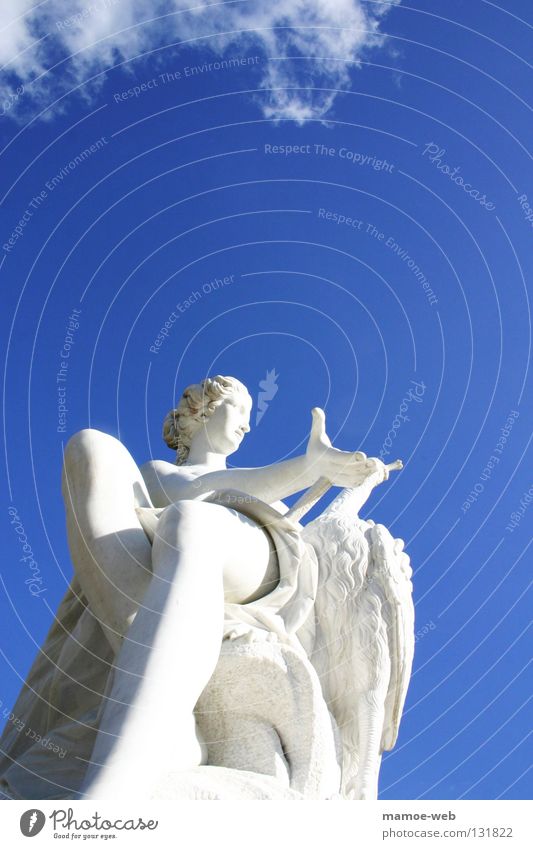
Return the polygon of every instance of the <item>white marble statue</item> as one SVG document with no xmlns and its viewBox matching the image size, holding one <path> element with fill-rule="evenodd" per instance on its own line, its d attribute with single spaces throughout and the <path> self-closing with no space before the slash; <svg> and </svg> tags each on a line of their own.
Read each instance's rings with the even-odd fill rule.
<svg viewBox="0 0 533 849">
<path fill-rule="evenodd" d="M 388 478 L 389 468 L 375 458 L 334 448 L 326 434 L 324 412 L 315 407 L 306 454 L 262 468 L 227 468 L 227 458 L 237 450 L 248 428 L 252 401 L 244 385 L 234 378 L 218 376 L 189 387 L 164 422 L 164 441 L 177 452 L 177 462 L 151 461 L 139 469 L 120 441 L 97 430 L 82 430 L 69 440 L 65 453 L 63 484 L 69 545 L 76 573 L 42 649 L 29 674 L 12 713 L 27 727 L 34 727 L 41 740 L 24 736 L 9 721 L 0 742 L 0 787 L 6 798 L 376 798 L 381 752 L 394 746 L 410 673 L 414 634 L 409 561 L 400 539 L 395 541 L 384 527 L 357 516 L 374 486 Z M 345 488 L 320 517 L 303 528 L 298 519 L 331 484 Z M 309 490 L 290 512 L 281 499 L 303 490 Z M 53 745 L 69 753 L 61 759 L 51 753 Z"/>
</svg>

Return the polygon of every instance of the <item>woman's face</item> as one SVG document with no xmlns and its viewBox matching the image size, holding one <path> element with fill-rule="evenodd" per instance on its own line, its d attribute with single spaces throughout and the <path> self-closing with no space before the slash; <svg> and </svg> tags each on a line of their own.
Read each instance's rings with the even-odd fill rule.
<svg viewBox="0 0 533 849">
<path fill-rule="evenodd" d="M 235 452 L 240 445 L 244 436 L 250 429 L 249 423 L 252 404 L 252 400 L 248 394 L 240 393 L 228 397 L 219 404 L 207 420 L 201 430 L 205 433 L 210 450 L 227 456 Z"/>
</svg>

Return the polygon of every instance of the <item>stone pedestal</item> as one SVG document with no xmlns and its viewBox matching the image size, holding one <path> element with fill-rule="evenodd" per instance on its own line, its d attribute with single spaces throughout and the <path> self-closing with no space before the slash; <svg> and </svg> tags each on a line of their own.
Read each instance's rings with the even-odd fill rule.
<svg viewBox="0 0 533 849">
<path fill-rule="evenodd" d="M 248 643 L 228 640 L 223 643 L 219 662 L 213 676 L 198 703 L 196 713 L 198 727 L 208 747 L 209 765 L 272 777 L 279 791 L 290 789 L 309 799 L 326 799 L 338 793 L 340 786 L 340 747 L 334 721 L 327 708 L 316 672 L 304 654 L 278 642 L 266 640 Z"/>
</svg>

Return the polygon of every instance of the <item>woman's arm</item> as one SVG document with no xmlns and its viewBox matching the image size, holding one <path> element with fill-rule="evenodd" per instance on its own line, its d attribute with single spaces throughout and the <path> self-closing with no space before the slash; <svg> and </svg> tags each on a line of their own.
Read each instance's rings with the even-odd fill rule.
<svg viewBox="0 0 533 849">
<path fill-rule="evenodd" d="M 198 495 L 212 490 L 224 488 L 238 490 L 253 496 L 270 504 L 309 487 L 321 475 L 314 470 L 306 455 L 301 456 L 262 467 L 227 469 L 209 472 L 198 477 L 190 484 L 192 491 Z"/>
<path fill-rule="evenodd" d="M 163 506 L 175 500 L 195 497 L 215 489 L 235 489 L 252 495 L 270 504 L 309 487 L 320 477 L 325 477 L 335 486 L 357 486 L 369 475 L 369 464 L 363 452 L 347 452 L 333 448 L 325 430 L 325 414 L 318 408 L 314 408 L 311 432 L 306 452 L 301 456 L 263 467 L 255 468 L 217 470 L 196 476 L 187 471 L 187 467 L 178 467 L 163 461 L 153 461 L 141 469 L 155 506 Z"/>
<path fill-rule="evenodd" d="M 178 467 L 165 461 L 152 461 L 142 466 L 141 471 L 154 506 L 162 507 L 178 500 L 193 498 L 213 490 L 222 489 L 233 489 L 249 494 L 281 509 L 282 505 L 276 503 L 288 495 L 306 488 L 312 484 L 313 480 L 312 474 L 304 455 L 280 463 L 257 468 L 229 469 L 218 470 L 200 475 L 193 475 L 187 472 L 187 467 Z"/>
</svg>

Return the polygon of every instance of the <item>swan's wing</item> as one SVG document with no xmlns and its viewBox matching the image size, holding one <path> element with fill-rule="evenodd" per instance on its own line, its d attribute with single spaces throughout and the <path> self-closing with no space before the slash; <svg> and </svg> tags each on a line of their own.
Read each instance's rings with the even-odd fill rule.
<svg viewBox="0 0 533 849">
<path fill-rule="evenodd" d="M 313 546 L 318 560 L 318 585 L 312 621 L 306 624 L 305 636 L 314 638 L 310 660 L 318 675 L 324 696 L 338 732 L 339 756 L 342 760 L 342 783 L 345 793 L 357 773 L 360 747 L 359 742 L 358 705 L 368 687 L 368 659 L 361 642 L 363 625 L 373 644 L 378 624 L 366 609 L 360 609 L 361 591 L 365 583 L 369 549 L 365 535 L 366 523 L 340 509 L 331 509 L 306 526 L 302 534 L 306 542 Z"/>
<path fill-rule="evenodd" d="M 411 569 L 408 556 L 403 552 L 403 541 L 394 539 L 384 525 L 375 525 L 367 530 L 367 538 L 370 544 L 371 566 L 368 571 L 380 585 L 385 601 L 382 611 L 386 619 L 391 667 L 390 681 L 385 703 L 385 714 L 381 745 L 382 751 L 392 749 L 396 742 L 402 713 L 410 678 L 414 649 L 414 609 L 412 599 Z"/>
</svg>

